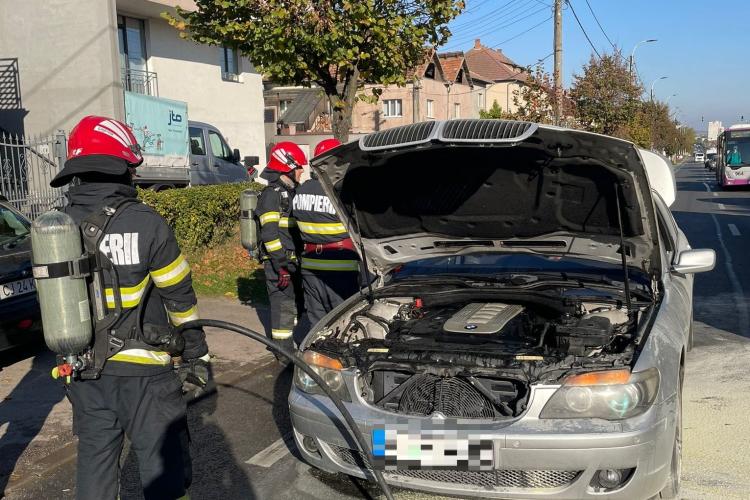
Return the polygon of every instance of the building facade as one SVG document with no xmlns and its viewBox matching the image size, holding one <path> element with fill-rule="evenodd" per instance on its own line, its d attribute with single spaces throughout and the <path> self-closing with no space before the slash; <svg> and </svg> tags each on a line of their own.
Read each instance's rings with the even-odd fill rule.
<svg viewBox="0 0 750 500">
<path fill-rule="evenodd" d="M 717 141 L 719 134 L 723 131 L 722 122 L 720 121 L 709 121 L 708 125 L 707 139 L 710 141 Z"/>
<path fill-rule="evenodd" d="M 489 110 L 496 101 L 504 112 L 515 113 L 518 109 L 515 98 L 528 80 L 529 76 L 528 71 L 511 60 L 500 50 L 484 46 L 480 39 L 476 39 L 473 48 L 465 53 L 466 60 L 475 81 L 487 81 L 484 102 L 484 110 Z"/>
<path fill-rule="evenodd" d="M 196 8 L 193 0 L 77 0 L 68 8 L 46 0 L 26 0 L 22 2 L 0 2 L 0 58 L 15 59 L 20 83 L 18 108 L 13 115 L 0 109 L 0 127 L 35 134 L 50 134 L 59 129 L 69 131 L 81 117 L 91 114 L 110 116 L 123 120 L 125 116 L 123 90 L 187 102 L 189 119 L 210 123 L 219 129 L 232 147 L 240 149 L 243 155 L 259 156 L 262 165 L 265 161 L 265 132 L 263 122 L 263 81 L 249 60 L 228 49 L 197 44 L 181 39 L 176 30 L 160 17 L 165 10 L 173 12 L 176 5 L 186 9 Z"/>
</svg>

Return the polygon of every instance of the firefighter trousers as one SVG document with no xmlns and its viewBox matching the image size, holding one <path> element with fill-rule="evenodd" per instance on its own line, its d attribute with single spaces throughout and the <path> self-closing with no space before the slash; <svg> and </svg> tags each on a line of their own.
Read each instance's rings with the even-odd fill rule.
<svg viewBox="0 0 750 500">
<path fill-rule="evenodd" d="M 123 376 L 103 375 L 97 380 L 75 381 L 68 386 L 68 393 L 73 409 L 73 431 L 79 438 L 77 462 L 76 495 L 77 500 L 114 500 L 119 497 L 119 462 L 123 447 L 123 438 L 126 434 L 137 457 L 145 500 L 171 500 L 185 497 L 192 478 L 185 402 L 182 395 L 182 383 L 172 370 L 157 375 L 141 376 Z"/>
<path fill-rule="evenodd" d="M 274 268 L 270 261 L 264 261 L 264 270 L 266 278 L 267 291 L 269 299 L 271 312 L 271 337 L 276 340 L 291 339 L 295 325 L 295 320 L 298 316 L 298 307 L 302 308 L 300 291 L 301 285 L 298 272 L 294 269 L 290 270 L 291 276 L 290 284 L 284 290 L 279 290 L 277 285 L 279 277 L 278 273 Z"/>
<path fill-rule="evenodd" d="M 327 313 L 359 290 L 360 275 L 358 271 L 315 271 L 303 268 L 302 272 L 305 306 L 309 322 L 312 327 Z"/>
</svg>

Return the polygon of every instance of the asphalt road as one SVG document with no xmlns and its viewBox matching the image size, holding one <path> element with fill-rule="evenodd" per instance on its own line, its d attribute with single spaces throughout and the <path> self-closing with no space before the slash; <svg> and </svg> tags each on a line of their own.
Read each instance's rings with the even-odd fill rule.
<svg viewBox="0 0 750 500">
<path fill-rule="evenodd" d="M 750 481 L 746 472 L 750 463 L 746 450 L 750 447 L 749 401 L 750 377 L 747 361 L 750 350 L 750 321 L 745 289 L 750 291 L 750 244 L 750 190 L 717 192 L 712 175 L 697 164 L 686 164 L 678 170 L 678 199 L 673 208 L 675 216 L 694 248 L 710 247 L 717 250 L 717 266 L 713 272 L 697 276 L 695 284 L 695 347 L 688 357 L 684 402 L 685 411 L 684 478 L 683 498 L 747 498 L 750 493 Z M 322 499 L 379 498 L 376 488 L 342 476 L 332 476 L 312 469 L 298 459 L 293 448 L 284 444 L 290 429 L 285 399 L 291 382 L 291 370 L 281 373 L 273 362 L 257 364 L 243 376 L 220 384 L 216 394 L 191 404 L 190 413 L 194 463 L 193 499 Z M 73 498 L 75 465 L 71 460 L 52 468 L 8 495 L 11 499 Z M 122 500 L 140 498 L 133 458 L 125 452 Z M 401 499 L 434 498 L 416 492 L 399 491 L 396 496 Z"/>
</svg>

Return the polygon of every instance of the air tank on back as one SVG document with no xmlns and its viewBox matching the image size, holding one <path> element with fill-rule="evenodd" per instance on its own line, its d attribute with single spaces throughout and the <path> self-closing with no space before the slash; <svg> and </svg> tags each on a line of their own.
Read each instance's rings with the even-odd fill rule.
<svg viewBox="0 0 750 500">
<path fill-rule="evenodd" d="M 31 235 L 34 273 L 42 318 L 45 342 L 52 351 L 65 356 L 79 354 L 88 346 L 92 338 L 92 329 L 86 280 L 67 276 L 56 278 L 47 278 L 49 271 L 45 264 L 73 261 L 81 257 L 83 252 L 79 227 L 71 217 L 61 211 L 48 211 L 37 218 L 32 222 Z"/>
<path fill-rule="evenodd" d="M 242 246 L 247 249 L 254 258 L 258 258 L 258 242 L 257 225 L 254 213 L 257 206 L 258 193 L 249 189 L 242 192 L 240 196 L 240 233 Z"/>
</svg>

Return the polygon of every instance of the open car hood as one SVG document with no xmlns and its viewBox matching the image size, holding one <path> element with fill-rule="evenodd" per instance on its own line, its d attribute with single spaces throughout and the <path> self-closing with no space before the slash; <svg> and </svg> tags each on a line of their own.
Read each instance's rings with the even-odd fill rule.
<svg viewBox="0 0 750 500">
<path fill-rule="evenodd" d="M 355 242 L 361 241 L 371 269 L 382 275 L 401 264 L 423 258 L 484 251 L 516 252 L 583 257 L 620 263 L 620 232 L 621 228 L 628 264 L 651 274 L 659 270 L 660 263 L 655 218 L 649 176 L 656 177 L 664 198 L 674 200 L 674 178 L 667 161 L 624 140 L 586 132 L 522 122 L 495 120 L 455 120 L 425 122 L 374 133 L 330 151 L 314 160 L 311 164 Z"/>
</svg>

